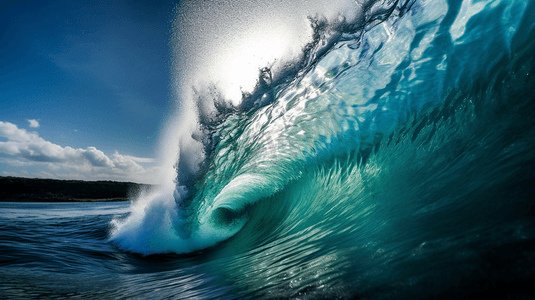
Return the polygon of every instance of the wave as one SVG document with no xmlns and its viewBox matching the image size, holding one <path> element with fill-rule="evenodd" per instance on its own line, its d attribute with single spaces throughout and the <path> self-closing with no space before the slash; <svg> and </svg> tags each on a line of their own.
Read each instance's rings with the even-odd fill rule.
<svg viewBox="0 0 535 300">
<path fill-rule="evenodd" d="M 258 68 L 249 91 L 242 90 L 237 100 L 231 84 L 219 81 L 206 71 L 187 76 L 182 69 L 177 73 L 175 89 L 180 100 L 178 121 L 172 122 L 164 139 L 169 142 L 166 153 L 171 182 L 157 192 L 139 195 L 126 219 L 114 219 L 111 240 L 125 250 L 144 254 L 192 252 L 216 245 L 234 236 L 242 243 L 256 243 L 258 247 L 291 239 L 295 241 L 322 239 L 352 233 L 371 241 L 378 236 L 398 242 L 398 247 L 411 244 L 410 231 L 418 230 L 416 224 L 428 224 L 435 229 L 449 224 L 458 209 L 469 228 L 483 224 L 475 212 L 486 218 L 507 218 L 517 213 L 525 198 L 510 201 L 510 207 L 494 197 L 491 207 L 485 202 L 494 186 L 512 188 L 510 181 L 522 174 L 528 181 L 534 143 L 533 98 L 529 92 L 534 83 L 530 73 L 533 62 L 533 4 L 524 0 L 452 1 L 404 1 L 372 1 L 350 5 L 344 2 L 342 12 L 308 14 L 311 34 L 297 55 L 283 55 Z M 180 12 L 195 12 L 196 4 L 185 2 L 179 6 L 177 19 L 186 19 L 175 28 L 184 29 L 200 25 Z M 176 60 L 187 59 L 193 50 L 184 48 L 190 31 L 176 32 Z M 214 81 L 207 83 L 199 80 L 204 76 Z M 394 234 L 395 226 L 405 229 Z"/>
</svg>

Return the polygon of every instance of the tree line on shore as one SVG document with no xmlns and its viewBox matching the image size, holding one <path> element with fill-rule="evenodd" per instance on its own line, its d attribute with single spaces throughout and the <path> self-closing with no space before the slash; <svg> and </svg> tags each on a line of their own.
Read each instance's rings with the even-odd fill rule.
<svg viewBox="0 0 535 300">
<path fill-rule="evenodd" d="M 64 180 L 30 178 L 8 177 L 0 177 L 0 202 L 86 202 L 109 201 L 126 201 L 145 187 L 149 189 L 155 186 L 130 182 L 98 181 Z"/>
</svg>

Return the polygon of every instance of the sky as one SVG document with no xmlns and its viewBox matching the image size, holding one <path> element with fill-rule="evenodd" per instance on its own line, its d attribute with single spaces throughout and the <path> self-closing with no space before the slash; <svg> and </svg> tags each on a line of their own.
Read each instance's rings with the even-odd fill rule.
<svg viewBox="0 0 535 300">
<path fill-rule="evenodd" d="M 143 183 L 157 183 L 159 171 L 156 156 L 161 131 L 171 114 L 170 94 L 170 41 L 174 8 L 178 1 L 11 1 L 0 3 L 0 176 L 65 179 L 133 181 Z"/>
</svg>

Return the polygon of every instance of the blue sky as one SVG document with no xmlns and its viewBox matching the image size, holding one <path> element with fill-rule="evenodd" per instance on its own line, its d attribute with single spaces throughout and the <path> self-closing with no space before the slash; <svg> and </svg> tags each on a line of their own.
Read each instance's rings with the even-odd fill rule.
<svg viewBox="0 0 535 300">
<path fill-rule="evenodd" d="M 48 178 L 150 182 L 156 177 L 157 167 L 154 161 L 160 131 L 170 113 L 169 71 L 170 59 L 169 39 L 175 1 L 8 1 L 0 5 L 0 176 L 47 177 Z"/>
</svg>

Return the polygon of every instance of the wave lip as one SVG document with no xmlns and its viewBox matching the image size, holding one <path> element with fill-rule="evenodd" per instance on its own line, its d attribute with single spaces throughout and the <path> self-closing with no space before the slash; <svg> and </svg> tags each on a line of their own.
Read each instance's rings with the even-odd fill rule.
<svg viewBox="0 0 535 300">
<path fill-rule="evenodd" d="M 214 205 L 216 208 L 223 208 L 237 211 L 242 210 L 245 206 L 253 204 L 259 199 L 266 197 L 275 192 L 273 189 L 268 188 L 272 182 L 269 178 L 256 174 L 244 174 L 235 178 L 223 188 L 221 192 L 218 194 L 214 200 Z"/>
</svg>

